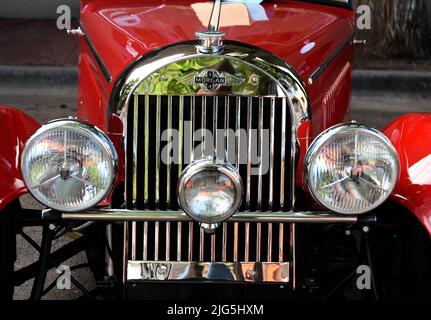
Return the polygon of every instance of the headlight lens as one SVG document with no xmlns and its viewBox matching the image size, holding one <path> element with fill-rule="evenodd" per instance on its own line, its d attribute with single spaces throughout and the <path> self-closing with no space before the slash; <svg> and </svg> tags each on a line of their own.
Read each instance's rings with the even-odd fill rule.
<svg viewBox="0 0 431 320">
<path fill-rule="evenodd" d="M 241 203 L 242 195 L 242 183 L 240 175 L 231 165 L 223 163 L 217 163 L 212 160 L 200 160 L 188 166 L 184 171 L 179 181 L 178 190 L 178 197 L 179 203 L 183 210 L 196 221 L 209 224 L 214 223 L 219 223 L 224 221 L 237 211 Z"/>
<path fill-rule="evenodd" d="M 367 212 L 382 204 L 389 196 L 393 190 L 398 178 L 398 156 L 390 141 L 378 130 L 355 123 L 336 126 L 329 129 L 317 137 L 307 152 L 304 171 L 306 180 L 311 193 L 320 204 L 333 211 L 343 214 L 359 214 Z"/>
<path fill-rule="evenodd" d="M 111 190 L 113 184 L 117 166 L 117 155 L 114 147 L 108 137 L 98 129 L 78 121 L 68 120 L 60 120 L 46 125 L 39 129 L 29 140 L 24 149 L 21 160 L 21 168 L 24 181 L 30 192 L 36 199 L 46 206 L 59 211 L 72 212 L 88 209 L 103 200 Z"/>
</svg>

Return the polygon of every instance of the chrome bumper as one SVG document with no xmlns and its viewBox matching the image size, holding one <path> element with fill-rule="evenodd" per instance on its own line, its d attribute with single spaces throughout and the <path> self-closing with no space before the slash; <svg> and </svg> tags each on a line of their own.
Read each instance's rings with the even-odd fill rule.
<svg viewBox="0 0 431 320">
<path fill-rule="evenodd" d="M 128 261 L 127 270 L 127 281 L 134 282 L 134 281 L 171 280 L 203 281 L 226 282 L 265 282 L 288 283 L 290 276 L 290 262 L 278 263 L 254 262 L 222 262 L 158 262 L 136 261 Z"/>
<path fill-rule="evenodd" d="M 290 224 L 290 236 L 285 241 L 281 235 L 280 241 L 290 248 L 290 253 L 284 257 L 275 257 L 254 261 L 247 258 L 242 260 L 235 258 L 229 261 L 224 258 L 220 260 L 213 258 L 212 253 L 210 261 L 203 258 L 203 254 L 199 253 L 199 259 L 190 256 L 190 247 L 193 243 L 199 247 L 200 252 L 204 251 L 202 231 L 200 238 L 195 240 L 189 237 L 189 259 L 185 261 L 171 256 L 169 261 L 165 261 L 168 257 L 168 253 L 152 259 L 146 259 L 146 253 L 143 258 L 135 257 L 135 247 L 136 239 L 131 238 L 131 252 L 129 252 L 129 230 L 127 226 L 142 222 L 144 225 L 152 223 L 165 223 L 167 227 L 171 227 L 170 223 L 177 222 L 179 229 L 183 222 L 190 222 L 184 225 L 189 225 L 193 223 L 192 219 L 184 213 L 179 211 L 121 210 L 123 209 L 98 209 L 75 213 L 61 213 L 50 210 L 44 210 L 42 214 L 43 219 L 55 221 L 88 221 L 125 222 L 125 251 L 123 265 L 123 283 L 130 282 L 161 281 L 195 281 L 257 283 L 290 283 L 295 289 L 295 269 L 296 261 L 294 224 L 332 224 L 337 223 L 349 225 L 360 223 L 370 223 L 375 222 L 375 216 L 367 216 L 341 215 L 329 212 L 318 211 L 298 212 L 240 212 L 232 216 L 227 222 L 237 225 L 244 222 L 248 229 L 250 224 L 262 225 L 264 224 L 275 225 Z M 221 227 L 223 234 L 223 245 L 234 245 L 236 253 L 238 244 L 238 232 L 235 228 L 234 243 L 226 243 L 225 226 Z M 257 239 L 251 239 L 246 228 L 245 245 L 248 257 L 248 247 L 251 241 L 263 241 L 259 232 Z M 211 240 L 211 252 L 215 251 L 215 234 Z M 180 245 L 177 251 L 181 252 Z M 267 242 L 270 247 L 272 242 Z M 257 247 L 258 253 L 261 247 Z M 160 237 L 157 232 L 156 237 Z M 158 249 L 158 241 L 156 245 Z"/>
<path fill-rule="evenodd" d="M 54 219 L 61 219 L 67 221 L 96 221 L 117 222 L 140 221 L 155 221 L 192 222 L 193 220 L 183 212 L 177 211 L 161 211 L 139 210 L 103 209 L 99 209 L 73 213 L 57 213 L 51 210 L 44 210 L 42 213 L 42 218 L 47 220 Z M 273 223 L 322 223 L 326 224 L 335 223 L 339 223 L 354 224 L 358 222 L 358 216 L 352 215 L 339 215 L 334 213 L 320 211 L 313 212 L 241 212 L 234 215 L 227 222 L 250 222 Z"/>
</svg>

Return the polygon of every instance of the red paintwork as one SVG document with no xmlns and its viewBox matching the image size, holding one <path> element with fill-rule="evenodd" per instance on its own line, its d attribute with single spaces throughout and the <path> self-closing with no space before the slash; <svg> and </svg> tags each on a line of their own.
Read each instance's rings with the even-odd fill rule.
<svg viewBox="0 0 431 320">
<path fill-rule="evenodd" d="M 416 215 L 431 235 L 431 113 L 427 114 L 410 114 L 402 116 L 384 128 L 383 131 L 392 142 L 399 154 L 401 171 L 400 178 L 392 196 L 393 200 L 403 205 Z"/>
<path fill-rule="evenodd" d="M 349 10 L 296 1 L 274 2 L 268 1 L 262 5 L 269 20 L 253 22 L 246 26 L 233 26 L 220 28 L 227 33 L 226 39 L 239 41 L 265 49 L 284 59 L 295 68 L 306 85 L 312 107 L 313 123 L 306 122 L 298 133 L 302 152 L 299 163 L 303 163 L 303 157 L 313 137 L 328 127 L 346 120 L 351 97 L 351 71 L 353 48 L 351 43 L 341 52 L 321 77 L 311 86 L 306 81 L 311 74 L 328 59 L 354 30 L 354 12 Z M 105 80 L 89 47 L 85 40 L 81 38 L 78 115 L 80 118 L 97 125 L 109 133 L 118 134 L 123 133 L 109 126 L 108 99 L 113 86 L 119 75 L 134 61 L 141 56 L 155 49 L 179 42 L 193 40 L 195 31 L 205 29 L 193 7 L 206 1 L 176 0 L 178 1 L 130 0 L 119 3 L 112 0 L 91 1 L 82 1 L 81 22 L 87 34 L 114 79 L 110 84 Z M 297 184 L 303 187 L 302 174 L 302 166 L 299 166 Z M 309 52 L 304 52 L 305 46 L 311 43 L 315 44 Z"/>
<path fill-rule="evenodd" d="M 231 26 L 220 28 L 227 33 L 227 39 L 239 41 L 265 49 L 282 58 L 295 68 L 305 84 L 311 102 L 313 119 L 302 124 L 298 132 L 301 151 L 296 183 L 303 188 L 302 173 L 303 159 L 313 137 L 325 129 L 347 119 L 351 96 L 351 79 L 353 46 L 350 42 L 314 84 L 307 83 L 308 77 L 327 60 L 354 30 L 354 11 L 298 1 L 267 1 L 262 4 L 268 21 L 251 21 L 249 25 L 235 26 L 235 20 Z M 120 165 L 117 184 L 124 180 L 124 155 L 121 141 L 123 130 L 121 120 L 108 112 L 108 101 L 113 87 L 120 74 L 136 59 L 153 50 L 175 43 L 194 39 L 194 31 L 206 29 L 193 8 L 206 1 L 179 0 L 159 1 L 153 0 L 127 0 L 120 2 L 112 0 L 82 0 L 81 23 L 113 78 L 110 84 L 106 81 L 87 42 L 80 38 L 78 117 L 95 125 L 107 132 L 117 148 L 120 158 Z M 431 115 L 417 114 L 403 116 L 385 128 L 384 132 L 391 140 L 400 154 L 401 177 L 392 197 L 415 214 L 431 234 Z M 21 112 L 11 108 L 0 107 L 0 119 L 4 133 L 0 151 L 0 174 L 2 178 L 0 185 L 0 209 L 26 191 L 19 170 L 19 157 L 22 146 L 32 132 L 40 126 L 36 122 Z M 304 52 L 307 45 L 312 49 Z"/>
<path fill-rule="evenodd" d="M 22 179 L 20 168 L 20 157 L 23 146 L 32 133 L 36 131 L 40 126 L 35 120 L 18 110 L 10 107 L 0 106 L 0 134 L 1 138 L 0 149 L 0 210 L 4 208 L 9 203 L 26 192 L 26 188 Z"/>
<path fill-rule="evenodd" d="M 177 0 L 172 1 L 150 0 L 128 0 L 120 2 L 112 0 L 83 0 L 81 11 L 81 23 L 114 80 L 109 84 L 105 81 L 85 41 L 81 39 L 79 103 L 79 115 L 107 130 L 107 109 L 109 94 L 116 79 L 133 61 L 149 51 L 177 42 L 193 40 L 195 31 L 205 29 L 193 8 L 197 4 L 205 3 L 205 1 Z M 273 2 L 267 1 L 262 4 L 269 21 L 252 21 L 250 25 L 222 27 L 227 39 L 240 41 L 268 50 L 282 58 L 294 67 L 305 82 L 312 73 L 327 60 L 354 30 L 354 11 L 298 1 Z M 352 44 L 349 44 L 314 85 L 307 85 L 313 113 L 313 136 L 324 129 L 345 119 L 350 99 L 350 69 L 353 53 Z M 323 101 L 339 75 L 347 65 L 348 69 L 340 81 L 346 83 L 332 88 L 330 94 L 334 102 L 330 106 L 322 107 Z M 316 43 L 310 51 L 301 53 L 301 49 L 311 43 Z M 90 97 L 93 84 L 99 86 L 95 93 L 98 97 Z M 88 68 L 87 63 L 94 72 L 93 79 L 87 73 Z M 102 111 L 94 105 L 102 106 Z M 90 103 L 91 99 L 98 102 Z"/>
</svg>

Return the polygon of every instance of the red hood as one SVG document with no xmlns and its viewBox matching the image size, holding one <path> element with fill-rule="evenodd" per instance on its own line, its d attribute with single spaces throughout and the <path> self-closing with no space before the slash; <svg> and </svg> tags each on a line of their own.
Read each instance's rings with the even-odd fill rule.
<svg viewBox="0 0 431 320">
<path fill-rule="evenodd" d="M 223 5 L 221 31 L 226 32 L 226 39 L 244 42 L 267 50 L 282 58 L 294 67 L 304 80 L 308 78 L 344 41 L 354 30 L 354 12 L 350 10 L 297 1 L 286 1 L 278 4 L 265 2 L 262 6 L 247 6 L 243 4 Z M 127 0 L 119 2 L 112 0 L 87 0 L 82 2 L 81 23 L 86 33 L 114 80 L 130 63 L 149 51 L 177 42 L 193 40 L 195 31 L 205 30 L 211 2 L 205 1 L 177 0 L 162 1 L 150 0 Z"/>
</svg>

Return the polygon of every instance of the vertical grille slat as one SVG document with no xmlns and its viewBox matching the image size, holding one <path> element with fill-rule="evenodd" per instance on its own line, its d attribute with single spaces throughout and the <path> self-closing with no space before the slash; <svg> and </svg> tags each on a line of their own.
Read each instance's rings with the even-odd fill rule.
<svg viewBox="0 0 431 320">
<path fill-rule="evenodd" d="M 144 222 L 143 239 L 143 260 L 147 260 L 148 258 L 148 222 Z"/>
<path fill-rule="evenodd" d="M 155 222 L 154 242 L 154 260 L 159 260 L 159 240 L 160 226 L 160 222 Z"/>
<path fill-rule="evenodd" d="M 189 232 L 188 239 L 188 259 L 189 261 L 193 261 L 193 222 L 189 222 L 189 227 L 188 234 Z"/>
<path fill-rule="evenodd" d="M 227 223 L 223 223 L 223 233 L 222 250 L 222 261 L 225 262 L 227 261 L 227 248 L 228 242 L 227 244 L 228 236 L 228 225 Z"/>
<path fill-rule="evenodd" d="M 204 257 L 205 249 L 204 251 L 205 241 L 204 242 L 205 238 L 204 230 L 202 229 L 200 229 L 199 235 L 200 233 L 199 244 L 199 261 L 204 261 Z"/>
<path fill-rule="evenodd" d="M 133 178 L 126 181 L 126 208 L 134 209 L 178 210 L 176 190 L 177 181 L 185 167 L 191 162 L 214 152 L 218 159 L 228 161 L 238 168 L 244 184 L 244 199 L 240 211 L 289 211 L 292 195 L 289 180 L 291 176 L 290 117 L 286 100 L 280 98 L 217 96 L 174 96 L 134 95 L 129 109 L 126 143 L 129 156 L 126 163 L 126 175 Z M 292 229 L 277 223 L 223 223 L 216 231 L 215 235 L 207 235 L 196 222 L 131 222 L 130 259 L 138 260 L 214 261 L 232 262 L 247 261 L 285 261 L 291 252 L 286 241 L 290 240 Z M 164 160 L 163 155 L 170 138 L 179 132 L 177 153 L 173 149 Z M 193 134 L 200 129 L 203 140 L 194 141 Z M 259 159 L 268 151 L 267 168 Z M 213 140 L 206 137 L 204 129 L 213 134 Z M 203 147 L 193 155 L 193 150 L 199 145 Z M 219 135 L 217 130 L 223 130 L 224 135 Z"/>
<path fill-rule="evenodd" d="M 171 154 L 169 151 L 166 156 L 166 164 L 167 168 L 166 179 L 167 183 L 166 184 L 166 202 L 167 208 L 170 208 L 171 196 L 171 186 L 170 182 L 171 178 Z M 172 96 L 168 96 L 167 117 L 167 132 L 169 139 L 172 135 Z M 168 141 L 169 144 L 169 140 Z"/>
<path fill-rule="evenodd" d="M 267 254 L 267 261 L 272 261 L 272 245 L 273 237 L 272 230 L 273 226 L 272 223 L 269 223 L 268 226 L 268 231 Z"/>
<path fill-rule="evenodd" d="M 160 149 L 161 143 L 161 97 L 157 95 L 156 110 L 156 135 L 155 139 L 156 143 L 156 159 L 155 186 L 155 199 L 156 205 L 160 205 L 160 165 L 161 159 L 160 161 L 161 147 Z"/>
<path fill-rule="evenodd" d="M 136 159 L 138 152 L 137 147 L 138 149 L 138 129 L 139 129 L 138 125 L 134 125 L 133 127 L 133 154 L 135 159 L 134 164 L 133 172 L 134 170 L 133 179 L 133 190 L 136 190 L 137 182 L 138 178 L 137 177 L 137 159 Z M 132 222 L 131 235 L 132 239 L 131 240 L 131 254 L 132 260 L 135 260 L 137 255 L 137 222 Z M 134 99 L 133 108 L 133 119 L 138 119 L 139 101 L 139 97 Z M 136 193 L 132 196 L 134 201 L 136 200 Z"/>
</svg>

